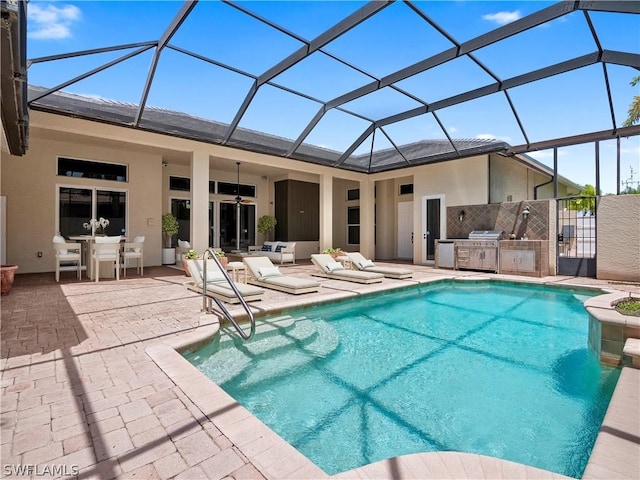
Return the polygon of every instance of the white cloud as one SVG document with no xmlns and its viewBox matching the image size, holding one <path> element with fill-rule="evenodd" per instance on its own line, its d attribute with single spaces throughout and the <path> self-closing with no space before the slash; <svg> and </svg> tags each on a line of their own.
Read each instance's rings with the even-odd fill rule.
<svg viewBox="0 0 640 480">
<path fill-rule="evenodd" d="M 60 7 L 52 5 L 43 5 L 31 2 L 28 8 L 28 19 L 32 24 L 29 30 L 29 37 L 36 39 L 61 39 L 68 38 L 72 36 L 70 28 L 72 24 L 80 19 L 81 15 L 80 9 L 72 5 L 68 5 Z"/>
<path fill-rule="evenodd" d="M 452 126 L 450 127 L 448 128 L 450 129 L 448 129 L 450 133 L 455 133 L 459 130 L 456 127 Z"/>
<path fill-rule="evenodd" d="M 521 12 L 518 10 L 511 12 L 504 11 L 491 14 L 482 15 L 482 19 L 494 22 L 500 25 L 503 25 L 517 20 L 521 18 L 522 16 Z"/>
</svg>

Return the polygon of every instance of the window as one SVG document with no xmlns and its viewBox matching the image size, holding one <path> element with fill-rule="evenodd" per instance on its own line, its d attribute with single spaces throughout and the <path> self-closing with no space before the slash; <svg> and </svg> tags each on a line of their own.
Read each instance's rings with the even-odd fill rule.
<svg viewBox="0 0 640 480">
<path fill-rule="evenodd" d="M 400 187 L 400 195 L 414 194 L 414 185 L 412 184 L 401 184 Z"/>
<path fill-rule="evenodd" d="M 215 188 L 216 181 L 209 181 L 209 192 L 210 194 L 214 194 L 216 193 Z"/>
<path fill-rule="evenodd" d="M 90 233 L 82 226 L 92 218 L 97 219 L 101 217 L 108 219 L 110 223 L 106 230 L 107 235 L 126 235 L 127 192 L 123 191 L 114 191 L 92 188 L 59 187 L 58 196 L 58 231 L 65 237 Z"/>
<path fill-rule="evenodd" d="M 96 179 L 107 180 L 122 182 L 127 182 L 127 166 L 125 165 L 74 159 L 62 157 L 58 157 L 57 166 L 57 175 L 67 177 Z"/>
<path fill-rule="evenodd" d="M 347 199 L 348 201 L 353 200 L 357 200 L 360 198 L 359 193 L 359 189 L 348 189 L 347 192 Z"/>
<path fill-rule="evenodd" d="M 360 235 L 360 206 L 356 207 L 347 207 L 347 244 L 359 244 L 360 242 L 359 233 Z"/>
<path fill-rule="evenodd" d="M 238 183 L 218 182 L 218 194 L 229 195 L 237 196 L 238 192 Z M 256 197 L 256 189 L 255 185 L 241 184 L 239 186 L 239 195 L 242 197 Z"/>
<path fill-rule="evenodd" d="M 169 189 L 175 191 L 190 191 L 190 178 L 183 177 L 169 176 Z"/>
</svg>

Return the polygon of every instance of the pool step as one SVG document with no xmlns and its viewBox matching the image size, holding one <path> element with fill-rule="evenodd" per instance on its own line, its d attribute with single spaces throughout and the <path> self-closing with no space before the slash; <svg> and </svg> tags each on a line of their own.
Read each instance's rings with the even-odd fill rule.
<svg viewBox="0 0 640 480">
<path fill-rule="evenodd" d="M 243 342 L 228 340 L 221 341 L 218 349 L 208 363 L 211 367 L 207 369 L 207 375 L 219 385 L 234 379 L 246 385 L 267 381 L 275 377 L 283 375 L 310 362 L 319 357 L 327 356 L 338 346 L 339 340 L 334 328 L 327 323 L 322 321 L 315 323 L 303 317 L 284 319 L 276 323 L 281 327 L 287 324 L 286 328 L 260 325 L 260 330 L 256 327 L 256 334 L 252 340 Z M 260 369 L 250 369 L 249 362 L 260 358 Z"/>
</svg>

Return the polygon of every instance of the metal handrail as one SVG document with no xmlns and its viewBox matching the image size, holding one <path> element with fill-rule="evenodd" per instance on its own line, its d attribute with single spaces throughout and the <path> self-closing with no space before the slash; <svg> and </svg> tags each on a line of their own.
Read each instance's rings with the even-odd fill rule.
<svg viewBox="0 0 640 480">
<path fill-rule="evenodd" d="M 211 248 L 207 248 L 202 255 L 203 259 L 203 309 L 210 312 L 210 308 L 207 308 L 207 300 L 214 300 L 227 318 L 233 325 L 238 333 L 243 339 L 247 340 L 251 339 L 255 332 L 255 320 L 253 315 L 246 302 L 237 288 L 229 275 L 216 256 L 215 251 Z M 207 296 L 207 265 L 208 255 L 215 261 L 226 280 L 240 302 L 248 316 L 250 320 L 250 331 L 247 335 L 220 300 L 215 297 Z"/>
</svg>

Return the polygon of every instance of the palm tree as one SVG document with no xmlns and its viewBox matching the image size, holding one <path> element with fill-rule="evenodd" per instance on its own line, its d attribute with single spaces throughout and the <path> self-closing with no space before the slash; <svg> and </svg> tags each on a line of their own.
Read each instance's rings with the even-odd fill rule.
<svg viewBox="0 0 640 480">
<path fill-rule="evenodd" d="M 628 117 L 625 121 L 622 126 L 627 127 L 631 126 L 639 121 L 640 121 L 640 96 L 636 95 L 633 100 L 629 108 L 628 113 Z M 640 81 L 640 75 L 632 79 L 631 83 L 630 81 L 631 86 L 636 86 Z"/>
</svg>

